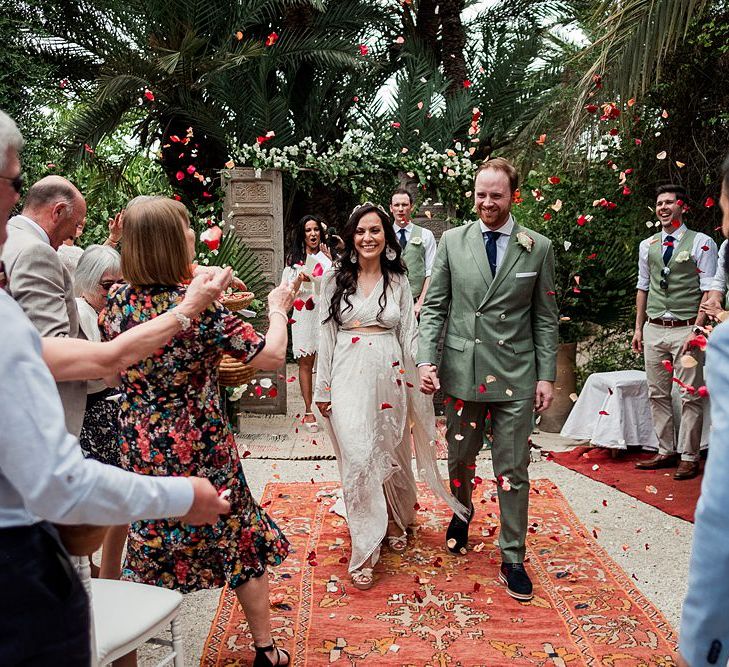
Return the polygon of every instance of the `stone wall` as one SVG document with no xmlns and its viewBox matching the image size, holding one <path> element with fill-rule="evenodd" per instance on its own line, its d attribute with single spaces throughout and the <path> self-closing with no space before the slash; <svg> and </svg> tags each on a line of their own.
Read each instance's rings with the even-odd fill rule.
<svg viewBox="0 0 729 667">
<path fill-rule="evenodd" d="M 278 170 L 264 171 L 257 177 L 254 169 L 239 168 L 223 172 L 223 182 L 225 190 L 224 209 L 224 221 L 233 225 L 237 234 L 255 253 L 270 288 L 279 282 L 284 266 L 284 236 L 283 221 L 282 176 Z M 260 397 L 255 394 L 255 384 L 251 384 L 238 403 L 239 410 L 267 414 L 286 414 L 286 389 L 285 374 L 285 365 L 275 371 L 258 371 L 254 383 L 268 379 L 277 391 L 275 397 L 269 397 L 270 388 L 265 386 Z"/>
</svg>

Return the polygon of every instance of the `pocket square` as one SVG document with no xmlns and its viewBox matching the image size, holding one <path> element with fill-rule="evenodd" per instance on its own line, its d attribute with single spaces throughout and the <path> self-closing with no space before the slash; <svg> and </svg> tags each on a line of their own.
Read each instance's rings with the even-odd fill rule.
<svg viewBox="0 0 729 667">
<path fill-rule="evenodd" d="M 537 272 L 522 272 L 520 273 L 516 273 L 516 278 L 526 278 L 533 277 L 537 275 Z"/>
</svg>

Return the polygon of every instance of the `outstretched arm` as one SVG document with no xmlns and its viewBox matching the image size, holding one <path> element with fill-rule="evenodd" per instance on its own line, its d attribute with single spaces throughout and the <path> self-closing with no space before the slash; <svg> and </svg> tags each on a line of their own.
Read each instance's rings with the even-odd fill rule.
<svg viewBox="0 0 729 667">
<path fill-rule="evenodd" d="M 223 288 L 230 280 L 231 272 L 229 268 L 214 277 L 208 274 L 198 276 L 190 283 L 183 300 L 171 311 L 122 333 L 111 341 L 102 343 L 70 338 L 43 338 L 43 357 L 56 381 L 83 380 L 114 376 L 136 362 L 149 356 L 161 347 L 182 328 L 187 319 L 193 319 L 220 295 Z"/>
</svg>

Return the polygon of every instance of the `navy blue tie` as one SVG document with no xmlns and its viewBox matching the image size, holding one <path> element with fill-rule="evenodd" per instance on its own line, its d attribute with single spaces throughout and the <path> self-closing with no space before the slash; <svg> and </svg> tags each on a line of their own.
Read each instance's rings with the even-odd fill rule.
<svg viewBox="0 0 729 667">
<path fill-rule="evenodd" d="M 484 233 L 486 251 L 492 275 L 492 277 L 495 277 L 497 266 L 497 240 L 501 233 L 494 231 L 488 231 Z"/>
<path fill-rule="evenodd" d="M 403 228 L 401 228 L 398 233 L 399 233 L 399 243 L 402 249 L 404 250 L 406 246 L 407 242 L 406 237 L 406 230 Z"/>
<path fill-rule="evenodd" d="M 664 243 L 665 249 L 663 253 L 663 260 L 664 266 L 667 266 L 673 254 L 675 238 L 671 235 L 667 235 Z"/>
</svg>

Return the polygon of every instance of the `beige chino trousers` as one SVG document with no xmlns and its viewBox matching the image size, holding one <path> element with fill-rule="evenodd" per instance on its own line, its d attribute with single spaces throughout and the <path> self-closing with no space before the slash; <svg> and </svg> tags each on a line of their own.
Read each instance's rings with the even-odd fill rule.
<svg viewBox="0 0 729 667">
<path fill-rule="evenodd" d="M 681 414 L 677 442 L 671 395 L 674 375 L 680 381 L 697 389 L 704 384 L 703 371 L 704 354 L 700 351 L 693 349 L 692 354 L 699 363 L 692 368 L 685 368 L 681 362 L 680 349 L 691 333 L 692 327 L 666 327 L 654 324 L 645 323 L 643 331 L 644 357 L 651 411 L 655 433 L 659 441 L 659 454 L 666 455 L 674 454 L 680 450 L 682 461 L 698 461 L 703 424 L 704 400 L 696 393 L 692 394 L 681 389 Z M 665 368 L 663 361 L 669 361 L 673 367 L 673 372 Z"/>
</svg>

